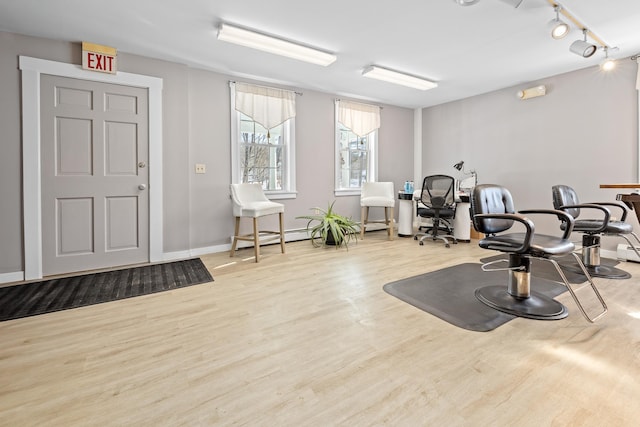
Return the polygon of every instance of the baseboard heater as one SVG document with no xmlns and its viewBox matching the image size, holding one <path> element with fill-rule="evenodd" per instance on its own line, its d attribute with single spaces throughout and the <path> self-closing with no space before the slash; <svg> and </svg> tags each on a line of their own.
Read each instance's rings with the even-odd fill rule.
<svg viewBox="0 0 640 427">
<path fill-rule="evenodd" d="M 640 259 L 631 246 L 627 244 L 618 244 L 617 249 L 617 258 L 621 260 L 631 261 L 636 262 L 640 262 Z"/>
<path fill-rule="evenodd" d="M 298 229 L 294 230 L 285 230 L 285 242 L 289 242 L 301 240 L 309 239 L 309 233 L 304 229 Z M 237 249 L 253 247 L 253 242 L 249 241 L 245 241 L 239 240 L 237 243 Z M 267 242 L 261 243 L 261 245 L 270 245 L 279 244 L 279 239 L 275 239 Z M 233 236 L 230 236 L 230 242 L 233 243 Z"/>
<path fill-rule="evenodd" d="M 285 242 L 289 242 L 302 240 L 306 240 L 310 239 L 310 235 L 306 228 L 301 229 L 295 229 L 285 230 Z M 384 224 L 379 224 L 373 223 L 368 225 L 366 232 L 383 230 L 385 229 Z M 249 241 L 237 241 L 237 249 L 253 247 L 253 242 Z M 279 239 L 275 239 L 265 243 L 261 243 L 261 245 L 268 245 L 279 244 Z M 233 243 L 233 236 L 230 236 L 230 242 Z M 359 239 L 359 234 L 353 238 Z"/>
</svg>

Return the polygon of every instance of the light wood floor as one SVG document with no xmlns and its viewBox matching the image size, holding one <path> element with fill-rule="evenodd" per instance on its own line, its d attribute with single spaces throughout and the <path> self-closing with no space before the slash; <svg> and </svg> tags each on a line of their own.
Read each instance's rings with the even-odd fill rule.
<svg viewBox="0 0 640 427">
<path fill-rule="evenodd" d="M 637 426 L 640 421 L 640 322 L 640 310 L 640 264 L 622 263 L 636 278 L 620 281 L 597 280 L 611 311 L 595 325 L 584 321 L 567 292 L 558 298 L 571 310 L 568 318 L 558 321 L 514 320 L 487 334 L 462 330 L 386 294 L 381 288 L 387 282 L 496 254 L 477 247 L 476 242 L 457 244 L 446 250 L 441 243 L 428 242 L 420 247 L 413 239 L 399 238 L 388 242 L 383 231 L 371 233 L 347 250 L 313 248 L 308 240 L 287 244 L 287 255 L 280 254 L 278 246 L 264 247 L 260 264 L 241 258 L 251 256 L 252 249 L 240 250 L 235 259 L 224 253 L 202 257 L 216 280 L 212 283 L 158 294 L 0 323 L 0 426 L 228 426 Z"/>
</svg>

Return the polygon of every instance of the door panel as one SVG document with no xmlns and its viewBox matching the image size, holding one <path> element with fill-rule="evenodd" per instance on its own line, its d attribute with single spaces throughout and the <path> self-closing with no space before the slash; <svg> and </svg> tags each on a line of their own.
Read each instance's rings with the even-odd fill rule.
<svg viewBox="0 0 640 427">
<path fill-rule="evenodd" d="M 93 103 L 93 91 L 69 88 L 61 86 L 56 86 L 56 98 L 58 105 L 66 105 L 80 108 L 86 110 L 91 110 Z"/>
<path fill-rule="evenodd" d="M 128 249 L 134 249 L 139 245 L 138 230 L 138 223 L 136 220 L 139 215 L 138 201 L 138 197 L 108 197 L 107 199 L 105 216 L 106 220 L 106 250 L 110 251 Z"/>
<path fill-rule="evenodd" d="M 41 78 L 41 145 L 43 274 L 48 275 L 145 262 L 149 260 L 148 203 L 148 117 L 148 97 L 146 89 L 44 75 Z"/>
<path fill-rule="evenodd" d="M 138 100 L 136 96 L 132 96 L 120 94 L 112 93 L 105 93 L 105 111 L 118 111 L 127 112 L 131 113 L 136 114 L 138 110 Z"/>
<path fill-rule="evenodd" d="M 93 225 L 93 200 L 90 198 L 58 198 L 56 201 L 57 206 L 56 213 L 56 239 L 58 243 L 56 256 L 63 256 L 85 254 L 91 254 L 94 250 Z"/>
<path fill-rule="evenodd" d="M 126 176 L 133 176 L 137 175 L 138 169 L 138 148 L 137 127 L 135 123 L 105 122 L 105 174 L 109 176 L 115 175 Z"/>
<path fill-rule="evenodd" d="M 92 122 L 87 119 L 78 119 L 62 117 L 56 118 L 56 134 L 55 143 L 56 167 L 55 176 L 76 175 L 92 175 L 93 167 Z"/>
</svg>

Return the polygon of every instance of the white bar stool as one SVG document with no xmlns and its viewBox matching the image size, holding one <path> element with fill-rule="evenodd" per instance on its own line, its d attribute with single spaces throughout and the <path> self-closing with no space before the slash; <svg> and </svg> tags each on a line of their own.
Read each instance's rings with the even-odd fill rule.
<svg viewBox="0 0 640 427">
<path fill-rule="evenodd" d="M 235 230 L 230 255 L 232 258 L 234 256 L 238 240 L 252 241 L 254 245 L 255 258 L 255 262 L 259 262 L 260 250 L 260 242 L 266 243 L 275 240 L 280 240 L 281 252 L 285 254 L 284 223 L 283 219 L 284 209 L 283 204 L 270 201 L 263 192 L 261 184 L 257 183 L 247 183 L 245 184 L 230 184 L 231 197 L 233 202 L 233 213 L 235 217 Z M 275 231 L 259 230 L 257 218 L 274 214 L 279 214 L 279 231 Z M 239 234 L 240 220 L 243 217 L 253 218 L 253 233 L 241 235 Z"/>
<path fill-rule="evenodd" d="M 394 213 L 395 201 L 394 186 L 393 182 L 366 182 L 362 184 L 361 193 L 361 239 L 364 239 L 364 232 L 368 225 L 373 223 L 384 224 L 387 230 L 389 239 L 392 240 L 394 232 Z M 383 207 L 385 212 L 385 220 L 369 221 L 369 207 Z"/>
</svg>

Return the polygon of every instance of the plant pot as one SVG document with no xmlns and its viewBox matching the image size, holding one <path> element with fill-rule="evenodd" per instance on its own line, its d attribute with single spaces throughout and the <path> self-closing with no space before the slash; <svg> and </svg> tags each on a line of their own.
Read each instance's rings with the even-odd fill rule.
<svg viewBox="0 0 640 427">
<path fill-rule="evenodd" d="M 339 246 L 339 245 L 338 241 L 337 243 L 334 236 L 332 232 L 329 230 L 328 234 L 327 232 L 327 237 L 325 243 L 327 245 L 335 246 Z"/>
</svg>

